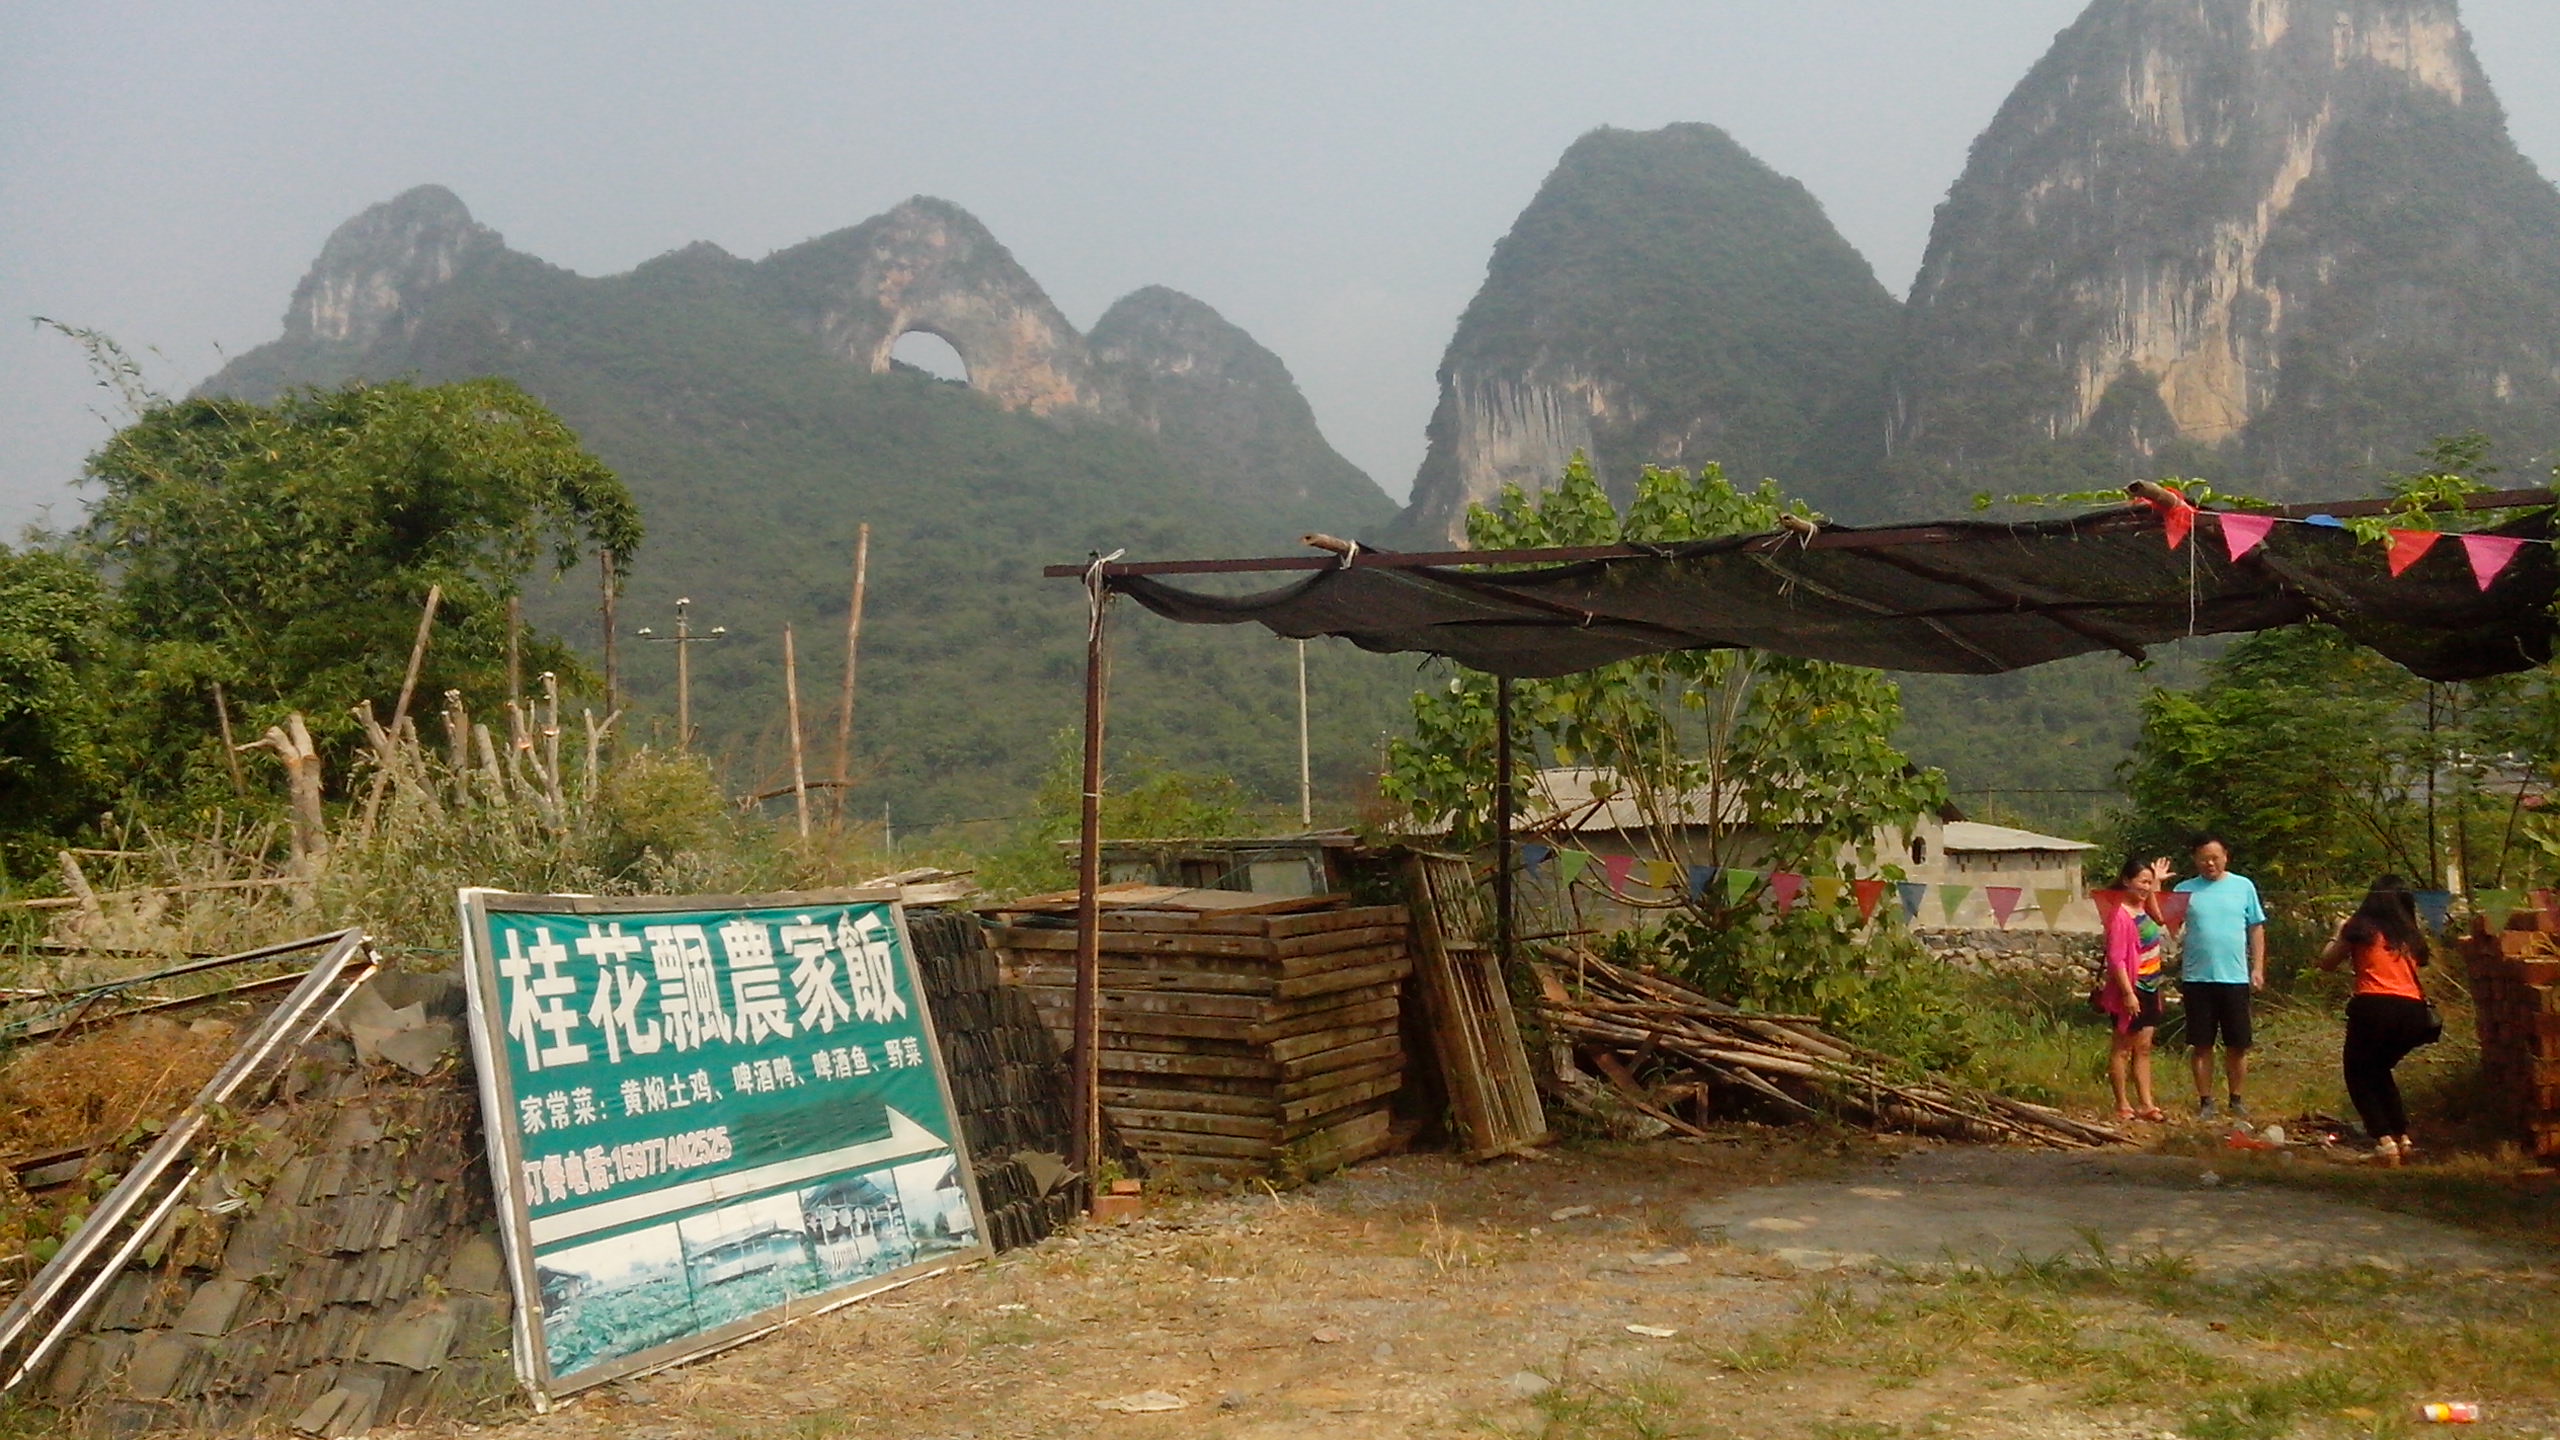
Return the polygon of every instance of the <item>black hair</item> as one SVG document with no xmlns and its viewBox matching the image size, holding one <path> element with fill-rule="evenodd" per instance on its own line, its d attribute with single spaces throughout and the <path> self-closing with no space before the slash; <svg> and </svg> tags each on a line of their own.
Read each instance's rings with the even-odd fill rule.
<svg viewBox="0 0 2560 1440">
<path fill-rule="evenodd" d="M 2136 855 L 2129 857 L 2118 866 L 2112 883 L 2119 887 L 2126 885 L 2137 875 L 2149 869 L 2152 862 L 2150 857 Z"/>
<path fill-rule="evenodd" d="M 2231 848 L 2226 838 L 2217 832 L 2208 830 L 2197 832 L 2191 836 L 2188 845 L 2188 852 L 2192 854 L 2209 844 L 2223 846 L 2227 856 Z"/>
<path fill-rule="evenodd" d="M 2343 929 L 2342 936 L 2351 945 L 2360 947 L 2378 939 L 2409 957 L 2414 963 L 2425 964 L 2429 956 L 2429 945 L 2417 909 L 2415 893 L 2407 881 L 2393 873 L 2378 877 Z"/>
</svg>

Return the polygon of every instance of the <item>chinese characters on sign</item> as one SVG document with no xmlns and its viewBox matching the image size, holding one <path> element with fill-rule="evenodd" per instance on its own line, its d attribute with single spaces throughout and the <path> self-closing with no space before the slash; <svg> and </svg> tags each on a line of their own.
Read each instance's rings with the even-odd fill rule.
<svg viewBox="0 0 2560 1440">
<path fill-rule="evenodd" d="M 470 892 L 463 893 L 475 1026 L 494 1170 L 513 1198 L 508 1237 L 520 1298 L 520 1368 L 538 1393 L 557 1394 L 701 1349 L 785 1304 L 847 1297 L 983 1249 L 978 1213 L 901 920 L 893 903 L 858 893 L 734 902 L 589 900 Z"/>
</svg>

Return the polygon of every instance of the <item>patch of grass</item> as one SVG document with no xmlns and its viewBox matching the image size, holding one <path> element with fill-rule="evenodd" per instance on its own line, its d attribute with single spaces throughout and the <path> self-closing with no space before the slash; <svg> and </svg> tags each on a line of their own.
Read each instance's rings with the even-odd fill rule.
<svg viewBox="0 0 2560 1440">
<path fill-rule="evenodd" d="M 1956 1366 L 1986 1376 L 2054 1384 L 2088 1409 L 2167 1404 L 2181 1412 L 2183 1431 L 2199 1440 L 2272 1440 L 2319 1421 L 2374 1419 L 2401 1413 L 2417 1401 L 2451 1395 L 2512 1402 L 2560 1399 L 2560 1290 L 2548 1277 L 2522 1274 L 2414 1274 L 2351 1266 L 2212 1283 L 2177 1259 L 2121 1261 L 2096 1248 L 2088 1258 L 1900 1275 L 1865 1291 L 1830 1286 L 1815 1293 L 1791 1323 L 1731 1348 L 1722 1363 L 1755 1377 L 1826 1368 L 1862 1372 L 1885 1384 L 1907 1383 Z M 2238 1345 L 2208 1350 L 2193 1327 L 2207 1316 Z"/>
<path fill-rule="evenodd" d="M 1568 1374 L 1552 1378 L 1551 1386 L 1531 1399 L 1540 1419 L 1534 1440 L 1669 1440 L 1701 1434 L 1684 1419 L 1684 1396 L 1677 1388 L 1651 1377 L 1607 1383 Z"/>
</svg>

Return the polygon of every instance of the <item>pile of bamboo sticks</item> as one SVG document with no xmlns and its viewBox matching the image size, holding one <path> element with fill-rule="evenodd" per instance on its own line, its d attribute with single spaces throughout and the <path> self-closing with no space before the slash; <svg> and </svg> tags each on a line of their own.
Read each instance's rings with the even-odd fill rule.
<svg viewBox="0 0 2560 1440">
<path fill-rule="evenodd" d="M 1745 1013 L 1664 976 L 1620 968 L 1585 952 L 1541 946 L 1553 966 L 1541 968 L 1546 1018 L 1554 1033 L 1637 1110 L 1686 1133 L 1705 1133 L 1676 1113 L 1685 1100 L 1704 1118 L 1709 1087 L 1801 1119 L 1827 1114 L 1865 1125 L 1970 1141 L 2026 1141 L 2064 1149 L 2123 1143 L 2128 1137 L 2108 1126 L 2081 1120 L 2051 1108 L 1967 1087 L 1900 1077 L 1890 1061 L 1823 1032 L 1806 1017 Z"/>
</svg>

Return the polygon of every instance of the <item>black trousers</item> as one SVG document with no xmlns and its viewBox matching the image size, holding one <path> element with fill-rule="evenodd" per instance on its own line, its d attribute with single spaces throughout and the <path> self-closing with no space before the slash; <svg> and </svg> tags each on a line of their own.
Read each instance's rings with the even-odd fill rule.
<svg viewBox="0 0 2560 1440">
<path fill-rule="evenodd" d="M 2429 1041 L 2425 1002 L 2402 997 L 2366 994 L 2354 996 L 2347 1005 L 2343 1065 L 2346 1088 L 2368 1135 L 2377 1138 L 2407 1134 L 2407 1117 L 2393 1069 L 2408 1053 Z"/>
</svg>

